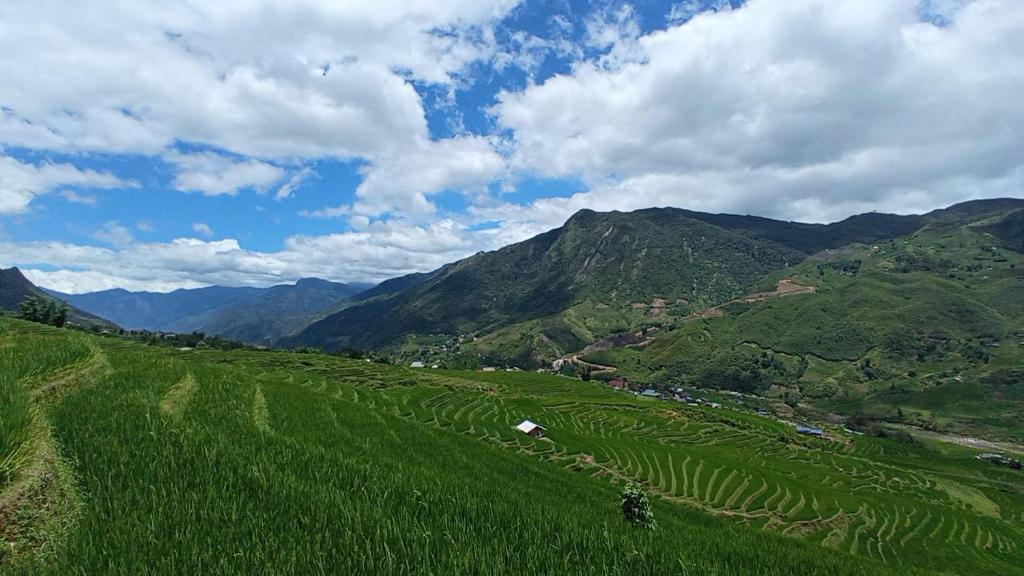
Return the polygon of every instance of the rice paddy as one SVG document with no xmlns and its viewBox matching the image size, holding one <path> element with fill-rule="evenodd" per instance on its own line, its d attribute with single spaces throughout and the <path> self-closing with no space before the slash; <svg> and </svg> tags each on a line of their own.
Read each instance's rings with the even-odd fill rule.
<svg viewBox="0 0 1024 576">
<path fill-rule="evenodd" d="M 0 463 L 2 572 L 73 574 L 287 573 L 416 574 L 1024 574 L 1024 497 L 1020 472 L 979 462 L 968 452 L 861 437 L 830 441 L 797 436 L 787 424 L 740 413 L 639 398 L 592 383 L 533 373 L 415 370 L 329 356 L 251 351 L 177 351 L 10 321 L 0 331 Z M 655 497 L 656 530 L 632 528 L 618 511 L 618 493 L 626 482 L 640 482 Z M 513 428 L 526 417 L 548 428 L 544 438 L 524 436 Z M 44 488 L 23 488 L 46 469 Z"/>
</svg>

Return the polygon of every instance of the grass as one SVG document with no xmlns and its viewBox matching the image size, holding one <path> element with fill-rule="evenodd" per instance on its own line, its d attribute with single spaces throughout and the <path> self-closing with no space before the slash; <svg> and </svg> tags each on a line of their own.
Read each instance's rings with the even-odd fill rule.
<svg viewBox="0 0 1024 576">
<path fill-rule="evenodd" d="M 327 356 L 250 351 L 176 351 L 13 322 L 2 342 L 47 342 L 51 348 L 97 347 L 110 364 L 89 386 L 77 385 L 44 410 L 60 453 L 71 464 L 81 501 L 56 553 L 36 571 L 55 574 L 306 573 L 409 574 L 829 574 L 1024 573 L 1024 510 L 1019 473 L 977 462 L 968 451 L 945 451 L 860 437 L 841 443 L 798 438 L 787 425 L 746 414 L 667 404 L 560 377 L 528 373 L 413 370 Z M 654 496 L 657 530 L 638 530 L 626 523 L 617 508 L 619 489 L 627 481 L 641 481 Z M 13 381 L 26 390 L 38 388 L 88 357 L 69 352 L 66 364 L 50 363 L 50 355 L 26 356 Z M 548 438 L 534 440 L 511 429 L 527 416 L 549 428 Z"/>
</svg>

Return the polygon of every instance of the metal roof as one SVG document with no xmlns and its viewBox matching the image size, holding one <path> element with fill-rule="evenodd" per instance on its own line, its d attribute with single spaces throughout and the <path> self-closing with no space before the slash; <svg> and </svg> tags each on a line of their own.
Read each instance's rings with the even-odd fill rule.
<svg viewBox="0 0 1024 576">
<path fill-rule="evenodd" d="M 546 430 L 544 427 L 531 421 L 527 419 L 522 422 L 516 426 L 516 429 L 524 433 L 528 434 L 537 429 Z"/>
</svg>

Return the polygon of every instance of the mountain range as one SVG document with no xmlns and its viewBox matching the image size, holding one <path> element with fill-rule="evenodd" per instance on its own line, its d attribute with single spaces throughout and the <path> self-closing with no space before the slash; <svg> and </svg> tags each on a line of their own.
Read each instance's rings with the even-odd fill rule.
<svg viewBox="0 0 1024 576">
<path fill-rule="evenodd" d="M 152 292 L 134 292 L 118 289 L 82 294 L 65 294 L 49 291 L 55 296 L 81 309 L 110 320 L 125 328 L 183 333 L 200 332 L 258 345 L 271 345 L 280 338 L 298 330 L 353 296 L 367 289 L 368 285 L 336 283 L 318 279 L 309 278 L 300 280 L 293 285 L 280 285 L 267 288 L 215 286 L 195 289 L 181 289 L 166 293 Z"/>
<path fill-rule="evenodd" d="M 672 208 L 654 208 L 628 213 L 581 210 L 559 228 L 492 252 L 480 253 L 432 272 L 384 282 L 379 289 L 359 296 L 341 310 L 314 323 L 296 335 L 282 340 L 284 346 L 308 345 L 332 349 L 348 347 L 421 350 L 454 337 L 473 339 L 472 352 L 493 362 L 533 368 L 583 348 L 601 338 L 687 316 L 742 296 L 766 277 L 794 266 L 823 251 L 907 236 L 929 225 L 959 226 L 991 219 L 989 233 L 998 233 L 1008 244 L 1020 243 L 1022 200 L 1003 199 L 970 202 L 922 215 L 861 214 L 833 224 L 810 224 L 779 221 L 760 217 L 702 213 Z"/>
</svg>

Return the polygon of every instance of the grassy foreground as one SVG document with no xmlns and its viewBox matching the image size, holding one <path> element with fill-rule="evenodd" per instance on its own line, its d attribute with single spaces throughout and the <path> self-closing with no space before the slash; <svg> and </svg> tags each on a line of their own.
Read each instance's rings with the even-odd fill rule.
<svg viewBox="0 0 1024 576">
<path fill-rule="evenodd" d="M 0 319 L 0 507 L 0 572 L 71 574 L 251 574 L 255 573 L 430 574 L 1024 574 L 1024 506 L 1019 473 L 981 464 L 972 455 L 861 438 L 846 444 L 800 439 L 782 424 L 749 416 L 647 401 L 570 379 L 532 374 L 417 371 L 325 356 L 265 352 L 176 351 Z M 621 483 L 628 479 L 644 482 L 655 495 L 656 530 L 627 526 L 616 506 Z M 527 416 L 549 427 L 549 439 L 533 439 L 516 434 L 511 426 Z"/>
</svg>

